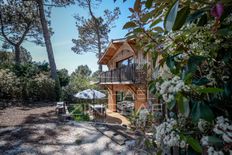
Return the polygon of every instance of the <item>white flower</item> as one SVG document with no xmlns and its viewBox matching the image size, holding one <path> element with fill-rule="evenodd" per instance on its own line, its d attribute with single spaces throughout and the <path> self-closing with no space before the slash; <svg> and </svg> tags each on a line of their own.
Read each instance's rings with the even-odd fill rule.
<svg viewBox="0 0 232 155">
<path fill-rule="evenodd" d="M 159 91 L 160 91 L 160 83 L 158 82 L 156 82 L 156 90 Z"/>
<path fill-rule="evenodd" d="M 232 142 L 232 139 L 228 136 L 225 134 L 224 133 L 222 137 L 224 141 L 228 143 Z"/>
<path fill-rule="evenodd" d="M 172 93 L 174 88 L 174 86 L 172 85 L 168 88 L 168 92 Z"/>
<path fill-rule="evenodd" d="M 160 92 L 160 94 L 164 94 L 167 90 L 168 86 L 169 88 L 170 82 L 168 81 L 164 81 L 166 82 L 162 83 L 160 87 L 161 87 Z"/>
<path fill-rule="evenodd" d="M 203 136 L 201 139 L 201 143 L 203 146 L 207 146 L 208 144 L 208 136 Z"/>
<path fill-rule="evenodd" d="M 165 122 L 164 122 L 158 126 L 156 128 L 156 135 L 155 133 L 156 140 L 158 143 L 162 143 L 162 142 L 166 145 L 171 147 L 172 146 L 179 146 L 180 141 L 180 137 L 174 130 L 173 132 L 174 127 L 177 123 L 177 121 L 172 118 L 170 119 L 169 119 Z"/>
<path fill-rule="evenodd" d="M 168 99 L 168 94 L 163 94 L 162 96 L 164 101 L 167 101 Z"/>
<path fill-rule="evenodd" d="M 208 153 L 208 155 L 213 155 L 214 153 L 214 149 L 211 145 L 211 147 L 209 147 L 207 151 Z"/>
<path fill-rule="evenodd" d="M 139 116 L 139 120 L 144 121 L 146 121 L 147 116 L 149 113 L 150 112 L 146 109 L 142 109 L 141 111 L 140 109 Z"/>
<path fill-rule="evenodd" d="M 185 148 L 186 144 L 186 142 L 182 140 L 180 144 L 181 149 L 182 148 Z"/>
<path fill-rule="evenodd" d="M 230 130 L 232 130 L 232 125 L 229 125 L 227 128 Z"/>
<path fill-rule="evenodd" d="M 198 123 L 198 127 L 201 132 L 204 132 L 208 124 L 208 122 L 202 119 L 200 119 Z"/>
<path fill-rule="evenodd" d="M 220 152 L 219 150 L 218 155 L 224 155 L 224 154 L 221 150 Z"/>
<path fill-rule="evenodd" d="M 222 130 L 218 129 L 218 125 L 217 124 L 213 130 L 216 134 L 223 134 L 224 132 Z"/>
</svg>

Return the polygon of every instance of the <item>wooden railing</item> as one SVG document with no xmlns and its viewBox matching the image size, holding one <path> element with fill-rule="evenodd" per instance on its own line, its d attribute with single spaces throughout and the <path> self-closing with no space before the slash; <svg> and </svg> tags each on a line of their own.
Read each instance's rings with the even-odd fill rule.
<svg viewBox="0 0 232 155">
<path fill-rule="evenodd" d="M 123 83 L 123 82 L 140 83 L 144 83 L 146 80 L 146 71 L 145 71 L 142 69 L 138 69 L 138 66 L 135 64 L 133 64 L 131 65 L 119 68 L 104 72 L 101 73 L 99 78 L 99 82 L 102 83 L 111 83 L 118 82 Z"/>
</svg>

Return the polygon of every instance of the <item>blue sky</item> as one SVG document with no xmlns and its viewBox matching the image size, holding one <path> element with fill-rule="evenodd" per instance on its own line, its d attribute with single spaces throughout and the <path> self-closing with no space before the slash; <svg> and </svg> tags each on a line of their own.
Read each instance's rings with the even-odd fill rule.
<svg viewBox="0 0 232 155">
<path fill-rule="evenodd" d="M 55 33 L 52 37 L 52 42 L 55 58 L 56 64 L 58 69 L 64 68 L 68 69 L 69 73 L 75 70 L 79 65 L 83 65 L 87 64 L 92 71 L 96 71 L 98 68 L 96 55 L 92 53 L 87 53 L 80 55 L 75 54 L 71 49 L 73 45 L 71 40 L 78 37 L 78 33 L 75 25 L 75 21 L 73 17 L 77 12 L 81 15 L 88 16 L 88 12 L 82 9 L 76 5 L 64 8 L 53 8 L 51 16 L 51 25 Z M 103 13 L 104 9 L 108 9 L 113 10 L 117 6 L 121 9 L 121 14 L 119 18 L 116 22 L 116 27 L 112 29 L 109 35 L 110 40 L 124 37 L 128 30 L 122 30 L 123 25 L 130 19 L 126 18 L 130 15 L 128 8 L 133 6 L 135 0 L 127 0 L 127 2 L 123 3 L 123 0 L 119 0 L 115 3 L 113 3 L 113 0 L 103 0 L 102 4 L 97 8 L 93 10 L 97 15 L 101 15 Z M 29 50 L 32 56 L 34 61 L 47 61 L 47 55 L 45 47 L 38 46 L 31 43 L 25 42 L 24 47 Z"/>
</svg>

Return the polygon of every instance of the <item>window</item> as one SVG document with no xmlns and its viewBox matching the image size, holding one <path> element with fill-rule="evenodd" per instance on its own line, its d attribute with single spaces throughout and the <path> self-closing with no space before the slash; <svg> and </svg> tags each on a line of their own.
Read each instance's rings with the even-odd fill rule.
<svg viewBox="0 0 232 155">
<path fill-rule="evenodd" d="M 133 57 L 129 57 L 129 58 L 122 60 L 116 63 L 116 67 L 119 68 L 131 65 L 135 62 L 134 61 Z"/>
</svg>

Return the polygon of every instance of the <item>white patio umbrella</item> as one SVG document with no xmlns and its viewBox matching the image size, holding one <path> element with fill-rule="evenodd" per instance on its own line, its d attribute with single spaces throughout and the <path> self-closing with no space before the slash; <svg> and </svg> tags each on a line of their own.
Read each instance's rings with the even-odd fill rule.
<svg viewBox="0 0 232 155">
<path fill-rule="evenodd" d="M 103 93 L 102 93 L 99 91 L 92 89 L 87 89 L 85 90 L 84 90 L 73 95 L 75 96 L 75 97 L 83 99 L 100 99 L 105 97 L 106 95 Z"/>
</svg>

